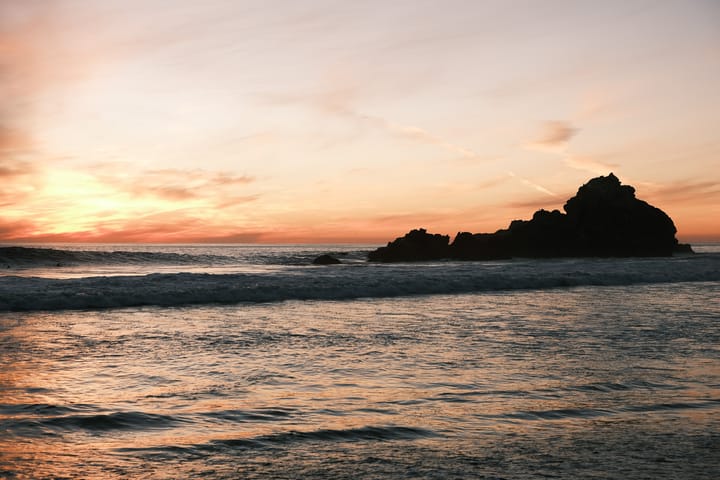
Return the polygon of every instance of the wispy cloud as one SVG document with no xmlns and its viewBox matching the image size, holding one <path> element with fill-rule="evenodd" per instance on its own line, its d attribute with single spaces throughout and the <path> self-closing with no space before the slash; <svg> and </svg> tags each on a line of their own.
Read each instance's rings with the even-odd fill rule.
<svg viewBox="0 0 720 480">
<path fill-rule="evenodd" d="M 508 175 L 513 178 L 515 178 L 525 185 L 537 191 L 545 194 L 551 197 L 556 198 L 556 199 L 561 197 L 554 192 L 539 184 L 526 178 L 522 177 L 511 171 L 507 171 Z"/>
<path fill-rule="evenodd" d="M 705 180 L 689 179 L 669 184 L 665 184 L 642 182 L 637 183 L 642 187 L 642 192 L 649 199 L 665 204 L 665 203 L 677 205 L 686 203 L 690 203 L 694 204 L 699 202 L 710 203 L 714 203 L 720 201 L 720 180 Z"/>
<path fill-rule="evenodd" d="M 541 132 L 531 141 L 526 144 L 524 148 L 537 151 L 560 154 L 565 165 L 571 168 L 591 173 L 597 175 L 604 175 L 619 168 L 617 164 L 606 163 L 587 155 L 580 155 L 574 154 L 569 151 L 569 143 L 577 134 L 580 130 L 567 121 L 547 121 L 542 125 Z"/>
<path fill-rule="evenodd" d="M 375 216 L 370 219 L 371 222 L 376 224 L 399 225 L 413 225 L 422 226 L 426 224 L 439 222 L 447 219 L 449 212 L 436 213 L 428 212 L 414 212 L 412 213 L 399 213 Z"/>
<path fill-rule="evenodd" d="M 5 220 L 0 217 L 0 240 L 7 239 L 14 239 L 29 236 L 36 231 L 36 225 L 32 222 L 28 220 Z"/>
<path fill-rule="evenodd" d="M 234 208 L 248 203 L 257 201 L 261 198 L 261 194 L 251 194 L 247 195 L 243 195 L 229 196 L 223 198 L 222 201 L 218 201 L 215 205 L 215 208 L 222 210 Z"/>
<path fill-rule="evenodd" d="M 301 105 L 358 123 L 366 127 L 385 132 L 398 138 L 440 148 L 466 161 L 475 163 L 492 161 L 496 159 L 483 156 L 473 150 L 434 133 L 419 126 L 398 123 L 379 116 L 366 113 L 354 107 L 352 103 L 356 95 L 356 89 L 351 87 L 331 89 L 323 92 L 300 95 L 276 94 L 264 94 L 260 96 L 268 103 L 274 105 Z"/>
<path fill-rule="evenodd" d="M 569 142 L 579 131 L 567 122 L 561 121 L 546 121 L 542 127 L 542 130 L 538 136 L 527 144 L 526 148 L 535 150 L 553 152 L 562 152 L 566 150 Z"/>
<path fill-rule="evenodd" d="M 20 127 L 11 125 L 15 119 L 10 112 L 2 112 L 2 108 L 0 105 L 0 159 L 7 159 L 12 156 L 28 151 L 33 144 L 32 140 L 28 132 L 20 129 Z M 0 76 L 2 75 L 0 70 Z M 4 120 L 5 124 L 2 123 Z"/>
<path fill-rule="evenodd" d="M 211 178 L 210 183 L 217 185 L 245 185 L 256 181 L 254 177 L 246 175 L 234 175 L 226 173 L 217 173 Z"/>
<path fill-rule="evenodd" d="M 218 200 L 215 205 L 221 208 L 229 205 L 228 198 L 258 198 L 257 194 L 238 196 L 234 189 L 239 186 L 244 186 L 255 182 L 255 178 L 248 175 L 238 175 L 225 172 L 213 172 L 200 169 L 171 169 L 147 170 L 129 173 L 126 169 L 127 165 L 120 163 L 99 165 L 100 171 L 94 177 L 110 190 L 117 190 L 125 192 L 137 197 L 151 197 L 171 201 L 180 201 L 201 199 L 212 200 Z"/>
<path fill-rule="evenodd" d="M 424 144 L 438 147 L 446 151 L 458 156 L 462 159 L 477 162 L 487 161 L 488 159 L 483 157 L 475 151 L 453 142 L 418 126 L 401 124 L 393 122 L 379 116 L 369 115 L 347 107 L 341 109 L 337 108 L 332 111 L 346 117 L 360 121 L 370 126 L 384 131 L 401 138 Z"/>
<path fill-rule="evenodd" d="M 0 159 L 0 180 L 7 180 L 27 175 L 31 175 L 37 172 L 37 166 L 30 162 L 18 160 Z"/>
<path fill-rule="evenodd" d="M 182 181 L 200 181 L 220 185 L 243 184 L 252 183 L 256 178 L 246 175 L 238 175 L 225 172 L 212 172 L 201 169 L 150 169 L 142 172 L 143 177 L 172 178 Z"/>
<path fill-rule="evenodd" d="M 520 210 L 527 211 L 526 217 L 522 218 L 530 218 L 533 212 L 542 209 L 561 209 L 567 199 L 571 198 L 574 194 L 570 193 L 565 193 L 551 199 L 549 199 L 547 195 L 534 195 L 499 206 L 505 209 Z"/>
<path fill-rule="evenodd" d="M 8 223 L 0 223 L 0 240 L 20 242 L 104 242 L 125 243 L 146 242 L 179 243 L 191 242 L 196 243 L 255 242 L 261 240 L 265 233 L 257 231 L 243 231 L 237 228 L 209 224 L 201 215 L 196 215 L 183 210 L 159 212 L 130 219 L 123 219 L 104 221 L 98 220 L 89 229 L 60 233 L 44 232 L 41 227 L 31 222 L 23 221 Z"/>
<path fill-rule="evenodd" d="M 593 174 L 602 175 L 606 175 L 609 173 L 617 170 L 619 166 L 618 164 L 605 163 L 592 158 L 588 156 L 582 156 L 567 154 L 563 159 L 565 164 L 570 167 L 575 169 L 589 172 Z"/>
</svg>

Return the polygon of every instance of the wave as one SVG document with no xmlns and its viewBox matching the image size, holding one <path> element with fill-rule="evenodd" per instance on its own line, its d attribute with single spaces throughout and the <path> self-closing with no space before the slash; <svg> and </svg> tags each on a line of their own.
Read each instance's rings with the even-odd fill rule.
<svg viewBox="0 0 720 480">
<path fill-rule="evenodd" d="M 0 266 L 25 268 L 49 266 L 65 266 L 93 264 L 98 265 L 156 264 L 187 265 L 200 264 L 226 263 L 231 260 L 228 256 L 216 255 L 198 255 L 164 252 L 130 251 L 100 251 L 70 250 L 14 246 L 10 247 L 0 247 Z"/>
<path fill-rule="evenodd" d="M 271 448 L 292 443 L 313 442 L 326 442 L 339 443 L 369 441 L 381 442 L 403 440 L 416 440 L 426 438 L 441 437 L 442 435 L 431 430 L 422 428 L 401 426 L 366 426 L 357 428 L 339 429 L 324 429 L 305 431 L 292 430 L 243 438 L 235 438 L 212 440 L 206 443 L 191 445 L 181 445 L 146 447 L 127 447 L 115 449 L 119 453 L 147 456 L 153 458 L 157 457 L 193 455 L 212 453 L 217 453 L 229 450 L 249 450 Z"/>
<path fill-rule="evenodd" d="M 284 301 L 289 300 L 339 300 L 437 294 L 451 294 L 506 290 L 537 289 L 583 286 L 620 286 L 641 284 L 720 281 L 720 255 L 709 254 L 684 257 L 641 259 L 585 259 L 542 261 L 514 261 L 487 263 L 465 262 L 425 264 L 382 265 L 372 264 L 341 265 L 332 267 L 296 267 L 270 273 L 207 274 L 203 273 L 153 274 L 140 276 L 91 277 L 71 279 L 56 279 L 10 276 L 0 277 L 0 311 L 19 311 L 110 308 L 141 306 L 172 306 L 206 304 L 229 304 Z"/>
<path fill-rule="evenodd" d="M 278 408 L 268 408 L 252 410 L 228 410 L 204 413 L 203 415 L 215 421 L 235 423 L 256 422 L 267 422 L 284 421 L 293 416 L 293 410 L 291 409 L 276 407 Z"/>
<path fill-rule="evenodd" d="M 642 405 L 630 405 L 623 407 L 611 409 L 595 408 L 573 408 L 546 410 L 523 411 L 497 415 L 478 415 L 478 417 L 485 418 L 528 421 L 549 420 L 582 419 L 608 416 L 626 413 L 647 413 L 668 412 L 701 409 L 716 409 L 720 404 L 720 399 L 709 399 L 693 402 L 684 402 L 666 403 Z"/>
<path fill-rule="evenodd" d="M 183 417 L 137 412 L 117 412 L 106 414 L 81 414 L 57 415 L 59 411 L 43 412 L 46 416 L 50 412 L 50 416 L 11 418 L 0 421 L 0 426 L 4 431 L 29 435 L 44 435 L 50 433 L 68 430 L 107 431 L 116 430 L 138 430 L 170 428 L 177 424 L 187 422 Z"/>
<path fill-rule="evenodd" d="M 228 447 L 241 447 L 251 448 L 260 446 L 308 441 L 320 441 L 345 442 L 375 440 L 375 441 L 406 440 L 438 436 L 438 434 L 426 429 L 399 426 L 383 427 L 366 426 L 357 428 L 343 429 L 326 429 L 307 431 L 298 431 L 294 430 L 249 438 L 217 440 L 212 444 Z"/>
<path fill-rule="evenodd" d="M 61 415 L 90 410 L 96 408 L 92 405 L 82 404 L 64 406 L 44 403 L 21 403 L 17 404 L 0 404 L 0 416 L 5 417 L 21 415 Z"/>
</svg>

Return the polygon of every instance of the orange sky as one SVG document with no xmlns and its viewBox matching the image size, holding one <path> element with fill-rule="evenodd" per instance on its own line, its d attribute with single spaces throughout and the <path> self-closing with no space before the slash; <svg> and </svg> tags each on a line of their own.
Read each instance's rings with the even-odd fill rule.
<svg viewBox="0 0 720 480">
<path fill-rule="evenodd" d="M 635 186 L 638 197 L 666 211 L 676 223 L 681 241 L 720 240 L 720 5 L 715 1 L 460 1 L 330 2 L 320 1 L 10 0 L 0 6 L 0 242 L 384 242 L 420 226 L 439 233 L 494 231 L 541 208 L 559 208 L 587 179 L 613 171 L 623 182 Z"/>
</svg>

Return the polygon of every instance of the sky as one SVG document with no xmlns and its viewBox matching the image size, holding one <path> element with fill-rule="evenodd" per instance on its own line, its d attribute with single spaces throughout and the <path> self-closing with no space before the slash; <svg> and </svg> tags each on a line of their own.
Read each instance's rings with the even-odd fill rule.
<svg viewBox="0 0 720 480">
<path fill-rule="evenodd" d="M 673 217 L 680 241 L 720 241 L 720 3 L 715 0 L 406 0 L 357 2 L 334 0 L 3 0 L 0 4 L 0 242 L 296 243 L 319 242 L 383 243 L 420 226 L 434 233 L 492 232 L 517 219 L 530 219 L 535 209 L 559 209 L 588 179 L 613 172 L 639 196 Z"/>
</svg>

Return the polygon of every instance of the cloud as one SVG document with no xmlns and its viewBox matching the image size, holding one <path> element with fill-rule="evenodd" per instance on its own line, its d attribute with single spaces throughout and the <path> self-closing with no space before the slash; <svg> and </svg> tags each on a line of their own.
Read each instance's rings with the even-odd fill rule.
<svg viewBox="0 0 720 480">
<path fill-rule="evenodd" d="M 494 161 L 494 158 L 487 158 L 468 148 L 418 126 L 397 123 L 382 117 L 365 113 L 353 107 L 352 103 L 356 96 L 357 89 L 353 87 L 346 87 L 327 90 L 319 93 L 313 93 L 301 95 L 266 93 L 258 95 L 265 103 L 276 106 L 291 105 L 301 105 L 352 121 L 373 129 L 383 131 L 401 139 L 409 140 L 422 144 L 435 146 L 460 157 L 460 159 L 475 163 L 480 162 Z"/>
<path fill-rule="evenodd" d="M 688 203 L 695 204 L 699 202 L 706 204 L 720 202 L 720 181 L 716 180 L 685 180 L 666 185 L 654 183 L 638 183 L 642 188 L 642 195 L 650 199 L 659 203 L 678 204 Z"/>
<path fill-rule="evenodd" d="M 154 169 L 142 171 L 142 175 L 146 177 L 169 178 L 173 178 L 183 181 L 192 181 L 197 180 L 208 181 L 214 184 L 220 185 L 239 184 L 247 184 L 256 181 L 254 177 L 246 175 L 236 175 L 226 172 L 212 172 L 201 169 L 190 169 L 186 170 L 180 169 Z M 126 164 L 115 164 L 124 166 Z"/>
<path fill-rule="evenodd" d="M 9 128 L 0 124 L 0 206 L 4 207 L 20 201 L 37 189 L 41 181 L 42 168 L 38 163 L 25 159 L 32 146 L 32 140 L 20 130 Z M 3 107 L 0 104 L 0 115 Z"/>
<path fill-rule="evenodd" d="M 426 212 L 416 213 L 402 213 L 376 216 L 371 218 L 370 221 L 377 224 L 404 225 L 421 225 L 440 222 L 447 219 L 448 216 L 448 212 L 442 213 L 430 213 Z"/>
<path fill-rule="evenodd" d="M 243 185 L 251 183 L 255 181 L 255 178 L 251 176 L 245 175 L 238 176 L 225 173 L 219 173 L 214 175 L 211 181 L 214 185 Z"/>
<path fill-rule="evenodd" d="M 5 241 L 28 236 L 32 234 L 36 230 L 36 226 L 33 222 L 26 220 L 9 220 L 0 218 L 0 241 Z"/>
<path fill-rule="evenodd" d="M 604 163 L 587 156 L 567 155 L 564 158 L 564 163 L 568 166 L 575 169 L 589 172 L 593 174 L 602 175 L 606 175 L 613 171 L 617 171 L 619 167 L 619 164 Z"/>
<path fill-rule="evenodd" d="M 128 189 L 132 194 L 142 196 L 152 196 L 173 201 L 178 201 L 194 199 L 200 197 L 200 192 L 195 191 L 194 189 L 171 185 L 135 185 L 128 188 Z"/>
<path fill-rule="evenodd" d="M 451 197 L 457 198 L 461 195 L 475 195 L 485 190 L 489 190 L 511 181 L 512 177 L 506 173 L 498 176 L 487 177 L 477 180 L 468 178 L 467 181 L 461 182 L 456 180 L 440 184 L 433 190 L 428 189 L 427 191 L 432 191 L 444 198 Z"/>
<path fill-rule="evenodd" d="M 534 140 L 526 144 L 525 148 L 532 150 L 545 152 L 562 154 L 565 165 L 571 168 L 591 173 L 595 175 L 605 175 L 610 172 L 618 170 L 618 164 L 605 163 L 585 155 L 576 155 L 568 152 L 568 145 L 570 140 L 580 131 L 567 122 L 561 121 L 548 121 L 543 124 L 542 131 Z"/>
<path fill-rule="evenodd" d="M 261 241 L 265 233 L 261 232 L 241 232 L 233 231 L 229 233 L 224 229 L 214 228 L 205 224 L 203 220 L 197 219 L 192 222 L 194 228 L 186 230 L 179 230 L 177 222 L 153 223 L 147 226 L 135 228 L 129 225 L 114 231 L 108 231 L 84 241 L 101 242 L 117 242 L 128 243 L 145 242 L 168 243 L 250 243 Z M 213 236 L 212 231 L 219 232 Z"/>
<path fill-rule="evenodd" d="M 25 221 L 0 223 L 0 239 L 5 241 L 28 242 L 77 242 L 122 243 L 148 242 L 169 243 L 218 243 L 239 241 L 248 242 L 261 240 L 263 233 L 253 231 L 240 231 L 235 227 L 208 223 L 207 219 L 184 210 L 158 212 L 130 219 L 120 219 L 95 222 L 83 230 L 59 233 L 44 232 L 41 226 Z"/>
<path fill-rule="evenodd" d="M 36 166 L 30 162 L 22 161 L 14 161 L 0 158 L 0 180 L 5 181 L 14 178 L 34 174 L 37 170 Z"/>
<path fill-rule="evenodd" d="M 222 210 L 237 207 L 244 204 L 248 203 L 253 202 L 261 198 L 261 195 L 257 194 L 252 194 L 250 195 L 232 196 L 224 198 L 222 202 L 216 204 L 215 207 Z"/>
<path fill-rule="evenodd" d="M 488 159 L 483 157 L 476 152 L 472 150 L 451 142 L 428 131 L 416 126 L 402 125 L 389 122 L 379 117 L 364 116 L 370 120 L 381 125 L 387 130 L 400 136 L 427 144 L 437 146 L 451 153 L 458 155 L 461 159 L 476 162 L 488 161 Z"/>
<path fill-rule="evenodd" d="M 239 196 L 233 193 L 235 187 L 248 185 L 255 182 L 255 178 L 248 175 L 238 175 L 227 172 L 215 172 L 199 169 L 159 169 L 134 172 L 128 170 L 131 166 L 121 162 L 95 165 L 99 173 L 95 177 L 98 181 L 109 188 L 121 191 L 136 197 L 150 197 L 170 201 L 184 201 L 202 199 L 210 200 L 219 199 L 218 206 L 227 205 L 230 199 L 246 198 L 250 195 Z M 253 199 L 257 198 L 256 194 Z"/>
<path fill-rule="evenodd" d="M 511 171 L 507 171 L 509 176 L 517 179 L 525 185 L 535 190 L 555 198 L 560 198 L 560 196 L 554 192 L 537 183 L 530 180 L 526 178 L 518 176 L 518 175 Z"/>
<path fill-rule="evenodd" d="M 17 153 L 27 152 L 33 144 L 33 143 L 29 134 L 16 127 L 0 123 L 0 154 L 0 158 L 6 158 Z M 5 122 L 9 123 L 13 121 L 11 117 L 6 111 Z M 0 117 L 0 122 L 4 120 Z"/>
<path fill-rule="evenodd" d="M 216 243 L 220 244 L 225 243 L 255 243 L 263 240 L 268 236 L 267 232 L 237 232 L 228 234 L 212 236 L 202 236 L 193 238 L 193 243 Z"/>
<path fill-rule="evenodd" d="M 46 226 L 25 220 L 9 220 L 0 218 L 0 242 L 78 242 L 123 243 L 149 242 L 164 243 L 221 243 L 254 242 L 261 241 L 267 232 L 245 230 L 225 223 L 211 222 L 199 213 L 185 210 L 165 211 L 131 218 L 100 220 L 87 224 L 84 228 L 73 231 L 54 233 Z"/>
<path fill-rule="evenodd" d="M 543 126 L 541 133 L 532 141 L 526 145 L 526 148 L 534 150 L 553 152 L 562 152 L 566 150 L 569 141 L 576 135 L 579 130 L 570 125 L 569 123 L 561 121 L 546 121 Z"/>
<path fill-rule="evenodd" d="M 534 212 L 540 209 L 561 209 L 565 201 L 560 199 L 561 196 L 558 196 L 554 203 L 545 196 L 544 195 L 513 202 L 502 206 L 513 209 L 526 209 L 529 211 Z M 572 193 L 566 196 L 562 196 L 562 198 L 572 198 Z"/>
<path fill-rule="evenodd" d="M 357 119 L 378 129 L 383 130 L 401 138 L 408 139 L 423 144 L 435 146 L 440 148 L 459 157 L 460 159 L 474 163 L 491 161 L 496 159 L 487 158 L 470 149 L 450 141 L 429 131 L 417 126 L 400 124 L 389 121 L 381 117 L 364 114 L 353 111 L 347 111 L 346 116 Z"/>
</svg>

